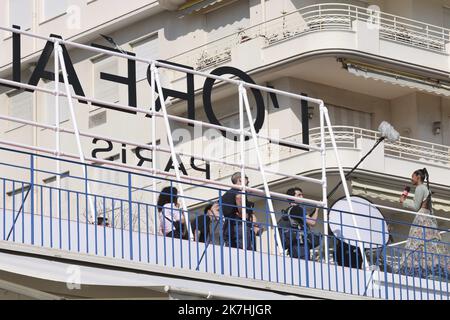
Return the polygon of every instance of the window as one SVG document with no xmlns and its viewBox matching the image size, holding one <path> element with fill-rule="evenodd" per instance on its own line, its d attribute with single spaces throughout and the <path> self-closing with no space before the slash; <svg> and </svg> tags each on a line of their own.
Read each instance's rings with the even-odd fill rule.
<svg viewBox="0 0 450 320">
<path fill-rule="evenodd" d="M 88 126 L 90 130 L 91 129 L 107 123 L 107 111 L 105 110 L 102 111 L 98 113 L 92 114 L 89 117 L 89 122 Z"/>
<path fill-rule="evenodd" d="M 106 101 L 112 103 L 118 103 L 120 99 L 119 96 L 119 90 L 120 88 L 118 83 L 105 80 L 101 79 L 101 73 L 107 73 L 111 74 L 118 75 L 119 67 L 118 61 L 116 57 L 108 57 L 104 56 L 93 61 L 94 65 L 94 94 L 95 98 L 101 100 Z"/>
<path fill-rule="evenodd" d="M 40 20 L 45 21 L 54 18 L 65 13 L 67 9 L 68 5 L 68 0 L 43 0 L 42 3 L 42 19 Z"/>
<path fill-rule="evenodd" d="M 147 59 L 152 59 L 154 60 L 159 59 L 159 50 L 158 35 L 154 35 L 150 37 L 132 44 L 133 50 L 137 57 Z M 136 77 L 137 81 L 144 79 L 146 79 L 147 75 L 148 64 L 140 62 L 137 62 L 136 67 Z"/>
<path fill-rule="evenodd" d="M 46 112 L 47 116 L 46 118 L 47 124 L 52 125 L 56 125 L 56 121 L 55 104 L 56 106 L 55 96 L 49 94 L 45 94 L 46 104 L 45 102 L 46 108 Z M 64 96 L 59 96 L 59 115 L 60 123 L 64 122 L 70 119 L 70 112 L 68 99 Z M 63 83 L 59 83 L 59 87 L 60 93 L 65 93 L 65 87 Z M 46 86 L 49 90 L 54 90 L 54 82 L 49 82 Z"/>
<path fill-rule="evenodd" d="M 33 22 L 33 0 L 9 0 L 9 25 L 19 25 L 23 30 L 27 30 L 31 29 Z"/>
<path fill-rule="evenodd" d="M 331 105 L 327 105 L 329 110 L 330 118 L 332 119 L 333 125 L 344 126 L 348 126 L 367 129 L 370 130 L 372 129 L 372 114 L 370 113 L 359 111 L 354 110 L 342 107 L 335 106 Z"/>
<path fill-rule="evenodd" d="M 33 94 L 28 92 L 20 92 L 18 93 L 16 92 L 10 95 L 9 116 L 26 120 L 33 120 Z M 12 122 L 8 122 L 10 123 L 10 129 L 16 128 L 22 125 L 17 123 Z"/>
</svg>

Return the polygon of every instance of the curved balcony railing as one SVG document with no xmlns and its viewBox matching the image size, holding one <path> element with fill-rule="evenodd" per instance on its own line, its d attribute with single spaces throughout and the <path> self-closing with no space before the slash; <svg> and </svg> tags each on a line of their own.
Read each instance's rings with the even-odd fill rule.
<svg viewBox="0 0 450 320">
<path fill-rule="evenodd" d="M 385 154 L 391 156 L 406 160 L 432 162 L 441 165 L 450 166 L 450 147 L 443 145 L 428 142 L 404 137 L 400 137 L 399 141 L 395 142 L 385 141 Z M 334 129 L 337 143 L 339 147 L 357 148 L 357 139 L 362 138 L 369 139 L 374 141 L 380 138 L 380 132 L 360 128 L 344 126 L 335 126 Z M 320 135 L 320 129 L 316 128 L 311 130 L 311 139 L 312 143 L 315 143 Z M 331 141 L 327 142 L 332 146 L 331 145 Z"/>
<path fill-rule="evenodd" d="M 230 60 L 232 48 L 250 40 L 260 37 L 264 39 L 265 47 L 312 32 L 331 30 L 351 31 L 353 22 L 357 20 L 369 23 L 379 30 L 380 38 L 400 43 L 443 53 L 446 53 L 446 45 L 450 39 L 450 29 L 445 28 L 398 16 L 352 5 L 335 3 L 327 3 L 308 6 L 293 12 L 287 13 L 261 24 L 238 30 L 227 36 L 192 49 L 186 52 L 170 58 L 171 61 L 192 66 L 198 70 L 206 69 Z"/>
<path fill-rule="evenodd" d="M 384 141 L 384 151 L 385 155 L 391 157 L 409 161 L 414 161 L 434 165 L 441 167 L 450 167 L 450 146 L 447 146 L 405 137 L 400 137 L 399 141 L 395 142 Z M 358 139 L 362 138 L 376 141 L 381 137 L 379 132 L 362 128 L 347 126 L 333 126 L 333 130 L 338 148 L 344 148 L 348 149 L 359 150 Z M 263 155 L 263 160 L 266 166 L 272 165 L 307 153 L 306 151 L 288 147 L 273 145 L 268 142 L 261 142 L 259 147 Z M 230 176 L 235 172 L 235 167 L 225 166 L 216 166 L 213 174 L 214 178 L 219 180 Z M 239 161 L 240 157 L 239 151 L 230 147 L 220 158 L 227 161 Z M 312 128 L 310 131 L 310 145 L 320 146 L 320 128 Z M 296 143 L 303 143 L 303 137 L 302 132 L 294 135 L 282 138 Z M 186 170 L 193 176 L 200 176 L 202 173 L 190 168 Z M 251 145 L 247 145 L 245 151 L 248 154 L 252 154 L 254 147 Z M 326 135 L 326 144 L 327 148 L 332 148 L 330 136 Z"/>
</svg>

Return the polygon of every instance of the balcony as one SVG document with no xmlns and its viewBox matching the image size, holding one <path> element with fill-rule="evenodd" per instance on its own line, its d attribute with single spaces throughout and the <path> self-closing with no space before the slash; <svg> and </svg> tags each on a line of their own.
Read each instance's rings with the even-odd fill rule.
<svg viewBox="0 0 450 320">
<path fill-rule="evenodd" d="M 385 156 L 395 158 L 411 161 L 440 166 L 448 168 L 450 167 L 450 146 L 436 144 L 420 140 L 404 137 L 400 137 L 399 141 L 395 142 L 386 141 L 384 144 L 384 150 Z M 358 139 L 367 139 L 374 142 L 380 138 L 381 138 L 380 133 L 376 131 L 353 127 L 339 126 L 335 126 L 336 139 L 339 147 L 358 149 Z M 319 129 L 316 128 L 311 130 L 311 139 L 314 141 L 319 139 L 320 134 Z"/>
<path fill-rule="evenodd" d="M 329 3 L 309 6 L 268 21 L 239 31 L 220 39 L 192 49 L 169 59 L 174 62 L 191 66 L 198 70 L 208 69 L 232 60 L 234 56 L 240 56 L 235 51 L 251 42 L 256 42 L 255 46 L 260 50 L 266 51 L 262 64 L 267 64 L 277 57 L 272 57 L 268 49 L 277 45 L 299 38 L 304 38 L 308 45 L 297 46 L 293 44 L 287 47 L 287 52 L 282 52 L 283 58 L 304 52 L 327 47 L 337 48 L 358 50 L 407 61 L 409 57 L 405 59 L 405 55 L 413 55 L 412 63 L 416 63 L 420 58 L 408 51 L 407 47 L 427 52 L 427 55 L 434 54 L 448 58 L 449 29 L 444 28 L 386 13 L 373 11 L 366 8 L 350 5 L 335 3 Z M 432 65 L 433 68 L 449 71 L 448 60 L 439 59 L 439 65 Z M 395 45 L 402 45 L 402 57 L 398 56 L 395 52 Z M 310 45 L 308 35 L 316 34 L 315 44 Z M 330 33 L 330 38 L 318 36 L 317 33 Z M 427 65 L 427 60 L 422 58 L 423 65 Z M 279 49 L 277 58 L 281 58 Z M 235 67 L 238 59 L 232 63 Z M 240 54 L 246 54 L 244 49 Z M 244 66 L 236 65 L 245 69 Z"/>
<path fill-rule="evenodd" d="M 361 168 L 367 171 L 377 172 L 390 176 L 402 177 L 407 176 L 421 166 L 428 168 L 435 184 L 440 185 L 448 185 L 447 173 L 450 168 L 450 146 L 436 144 L 420 140 L 403 137 L 396 142 L 384 141 L 376 153 L 367 159 Z M 261 141 L 260 148 L 266 167 L 277 165 L 287 170 L 301 174 L 305 172 L 314 172 L 320 169 L 320 155 L 316 152 L 310 152 L 284 146 L 274 145 Z M 358 161 L 375 143 L 380 137 L 380 133 L 376 131 L 348 126 L 333 126 L 336 142 L 341 151 L 342 162 L 345 168 L 352 168 Z M 234 172 L 235 168 L 219 164 L 211 163 L 211 179 L 226 182 Z M 228 162 L 239 161 L 239 151 L 230 147 L 223 155 L 222 159 Z M 327 158 L 327 167 L 337 167 L 332 151 L 330 136 L 326 134 L 326 145 L 329 150 Z M 310 133 L 310 145 L 320 146 L 320 128 L 311 128 Z M 281 138 L 296 143 L 302 143 L 302 132 L 294 135 Z M 440 199 L 438 207 L 446 212 L 450 212 L 450 202 Z M 254 154 L 254 148 L 250 142 L 245 149 L 246 154 Z M 185 150 L 189 149 L 190 143 L 185 145 L 181 144 L 177 147 Z M 194 177 L 197 173 L 189 168 L 188 173 Z M 254 177 L 256 183 L 262 183 L 258 177 Z M 298 166 L 299 161 L 303 164 L 300 172 Z"/>
<path fill-rule="evenodd" d="M 156 207 L 150 200 L 157 190 L 142 186 L 150 179 L 156 179 L 164 184 L 177 184 L 173 180 L 88 164 L 88 179 L 84 178 L 80 170 L 83 165 L 75 161 L 61 161 L 72 168 L 72 174 L 65 175 L 67 187 L 60 189 L 37 182 L 33 177 L 41 177 L 55 173 L 47 168 L 37 168 L 26 164 L 42 158 L 50 168 L 57 158 L 23 152 L 18 150 L 2 148 L 3 159 L 14 158 L 15 163 L 1 162 L 0 197 L 0 246 L 9 248 L 9 253 L 14 252 L 14 245 L 20 245 L 17 250 L 33 250 L 34 256 L 30 261 L 20 262 L 32 265 L 40 260 L 35 257 L 48 252 L 55 256 L 71 253 L 72 264 L 89 259 L 102 258 L 101 263 L 119 264 L 133 262 L 133 268 L 157 266 L 169 274 L 176 270 L 182 270 L 188 278 L 215 276 L 215 281 L 223 282 L 236 281 L 247 284 L 247 279 L 266 286 L 279 285 L 278 291 L 293 292 L 294 288 L 308 289 L 313 297 L 316 289 L 325 295 L 340 294 L 348 298 L 405 299 L 449 299 L 448 285 L 450 270 L 424 270 L 419 274 L 409 274 L 394 270 L 403 254 L 407 252 L 403 241 L 391 246 L 381 246 L 366 239 L 381 233 L 386 237 L 387 229 L 373 230 L 365 225 L 357 227 L 362 234 L 371 233 L 365 238 L 317 234 L 326 222 L 319 217 L 317 228 L 309 232 L 316 235 L 314 248 L 307 248 L 300 260 L 285 252 L 277 253 L 274 240 L 275 227 L 270 221 L 263 197 L 255 196 L 255 201 L 258 205 L 253 209 L 259 217 L 259 222 L 250 224 L 249 228 L 260 227 L 265 233 L 250 240 L 257 250 L 228 246 L 222 241 L 207 246 L 197 240 L 161 236 L 158 231 L 159 221 Z M 386 156 L 409 161 L 417 158 L 442 162 L 448 173 L 448 151 L 441 146 L 423 143 L 419 146 L 412 140 L 403 138 L 398 144 L 386 144 Z M 336 127 L 337 141 L 341 149 L 359 150 L 359 138 L 377 139 L 377 132 L 347 127 Z M 213 187 L 183 182 L 185 190 L 191 190 L 184 196 L 189 203 L 203 203 L 210 200 L 204 196 L 212 192 L 219 200 L 226 190 Z M 397 216 L 385 217 L 387 224 L 395 227 L 393 235 L 397 241 L 408 239 L 408 231 L 412 224 Z M 350 213 L 331 210 L 341 221 L 338 225 L 343 230 L 352 230 L 356 227 L 348 224 Z M 99 217 L 108 217 L 111 225 L 95 224 L 88 218 L 89 200 L 94 202 L 93 222 Z M 365 265 L 357 253 L 344 251 L 345 242 L 357 248 L 363 247 L 367 256 Z M 95 171 L 117 172 L 117 180 L 96 179 Z M 192 222 L 200 216 L 200 210 L 193 207 L 188 214 Z M 449 219 L 438 217 L 440 233 L 448 230 L 444 225 Z M 374 217 L 369 219 L 369 225 L 374 226 L 386 221 Z M 278 207 L 287 207 L 286 200 L 274 198 Z M 230 218 L 229 222 L 239 230 L 242 222 Z M 18 268 L 12 271 L 30 276 L 33 272 Z M 9 256 L 7 266 L 15 264 L 15 257 Z M 94 186 L 91 192 L 86 188 L 86 182 Z M 364 214 L 358 212 L 354 215 L 366 220 Z M 448 255 L 439 256 L 448 264 Z M 313 144 L 317 129 L 312 129 Z M 125 279 L 121 285 L 131 285 Z M 323 248 L 325 241 L 328 245 L 328 251 Z M 296 155 L 296 163 L 303 155 Z M 440 150 L 436 154 L 429 150 Z M 96 188 L 102 184 L 107 188 Z M 282 216 L 277 209 L 276 216 Z M 448 242 L 442 244 L 448 248 Z"/>
</svg>

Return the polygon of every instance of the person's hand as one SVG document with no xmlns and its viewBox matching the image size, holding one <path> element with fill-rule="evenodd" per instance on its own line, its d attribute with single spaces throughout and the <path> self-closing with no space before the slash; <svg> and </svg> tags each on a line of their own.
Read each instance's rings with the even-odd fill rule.
<svg viewBox="0 0 450 320">
<path fill-rule="evenodd" d="M 259 226 L 259 225 L 255 228 L 255 232 L 257 236 L 261 236 L 264 230 L 264 226 Z"/>
<path fill-rule="evenodd" d="M 400 198 L 399 202 L 402 204 L 405 202 L 406 198 L 406 197 L 402 195 Z"/>
</svg>

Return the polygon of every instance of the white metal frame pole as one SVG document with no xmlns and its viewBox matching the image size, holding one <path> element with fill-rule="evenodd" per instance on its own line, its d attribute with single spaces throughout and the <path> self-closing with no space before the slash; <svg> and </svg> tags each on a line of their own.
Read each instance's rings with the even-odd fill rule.
<svg viewBox="0 0 450 320">
<path fill-rule="evenodd" d="M 247 213 L 246 206 L 247 205 L 246 192 L 245 165 L 245 141 L 246 137 L 244 134 L 244 97 L 242 91 L 243 87 L 241 83 L 238 88 L 239 96 L 239 110 L 240 132 L 240 151 L 241 173 L 241 187 L 242 197 L 241 195 L 242 202 L 241 206 L 242 214 L 242 243 L 244 250 L 246 247 L 246 243 L 247 239 L 245 235 L 247 217 Z"/>
<path fill-rule="evenodd" d="M 327 108 L 325 106 L 323 107 L 325 119 L 328 129 L 335 154 L 337 164 L 340 176 L 349 208 L 352 215 L 353 224 L 354 224 L 359 244 L 358 245 L 366 268 L 369 267 L 366 256 L 365 257 L 364 247 L 362 243 L 362 240 L 354 214 L 355 213 L 353 207 L 347 183 L 343 169 L 340 159 L 338 150 L 331 123 Z"/>
<path fill-rule="evenodd" d="M 55 81 L 54 85 L 55 91 L 55 126 L 56 130 L 55 135 L 55 142 L 56 152 L 58 160 L 56 162 L 56 183 L 57 191 L 61 189 L 61 171 L 59 158 L 60 158 L 60 112 L 59 104 L 60 100 L 59 79 L 59 56 L 58 51 L 59 43 L 55 41 L 54 46 L 54 69 Z M 60 201 L 57 201 L 57 207 L 56 209 L 57 215 L 59 218 L 60 208 Z M 58 191 L 58 195 L 60 194 Z"/>
<path fill-rule="evenodd" d="M 157 159 L 156 140 L 156 103 L 155 98 L 156 100 L 155 89 L 155 78 L 152 72 L 153 63 L 150 65 L 151 79 L 151 110 L 153 113 L 151 121 L 152 133 L 152 166 L 153 172 L 156 172 L 156 163 Z M 153 194 L 152 199 L 155 209 L 157 205 L 156 184 L 156 178 L 153 176 L 152 181 Z M 158 215 L 155 215 L 156 220 Z M 157 221 L 154 222 L 157 224 Z"/>
<path fill-rule="evenodd" d="M 82 149 L 80 136 L 77 122 L 75 114 L 73 105 L 72 94 L 70 90 L 68 76 L 61 46 L 57 40 L 55 40 L 55 49 L 59 57 L 63 78 L 70 111 L 71 115 L 72 123 L 76 139 L 79 156 L 81 163 L 86 164 L 84 154 Z M 91 211 L 90 214 L 86 214 L 86 219 L 90 219 L 93 223 L 97 223 L 94 220 L 93 215 L 95 211 L 95 207 L 90 196 L 91 193 L 89 181 L 87 181 L 87 190 L 88 194 L 87 196 Z M 83 170 L 86 181 L 88 177 L 87 174 L 87 167 L 83 165 Z"/>
<path fill-rule="evenodd" d="M 322 172 L 322 188 L 323 200 L 322 198 L 323 206 L 323 213 L 324 229 L 323 231 L 325 236 L 324 241 L 325 263 L 328 263 L 329 257 L 329 251 L 328 234 L 329 236 L 328 227 L 328 208 L 327 185 L 326 162 L 326 154 L 325 131 L 325 126 L 324 111 L 325 107 L 323 102 L 319 105 L 320 113 L 320 124 L 321 146 L 321 150 Z"/>
<path fill-rule="evenodd" d="M 272 231 L 275 227 L 275 233 L 278 246 L 275 246 L 275 251 L 281 255 L 283 251 L 282 248 L 281 237 L 280 237 L 276 218 L 270 191 L 266 177 L 263 160 L 262 159 L 258 144 L 258 138 L 256 133 L 248 99 L 247 92 L 242 83 L 239 88 L 241 94 L 242 94 L 249 124 L 253 142 L 261 175 L 262 176 L 264 188 L 270 213 L 272 222 Z"/>
<path fill-rule="evenodd" d="M 179 167 L 179 162 L 176 154 L 171 131 L 169 119 L 163 92 L 159 76 L 158 70 L 153 62 L 151 66 L 152 77 L 155 79 L 156 86 L 158 91 L 159 98 L 161 105 L 161 109 L 163 113 L 167 136 L 171 152 L 171 156 L 175 170 L 176 177 L 177 181 L 179 197 L 181 201 L 183 213 L 188 232 L 188 235 L 191 240 L 194 240 L 190 222 L 186 203 L 184 193 L 184 189 L 181 182 L 181 177 Z"/>
</svg>

